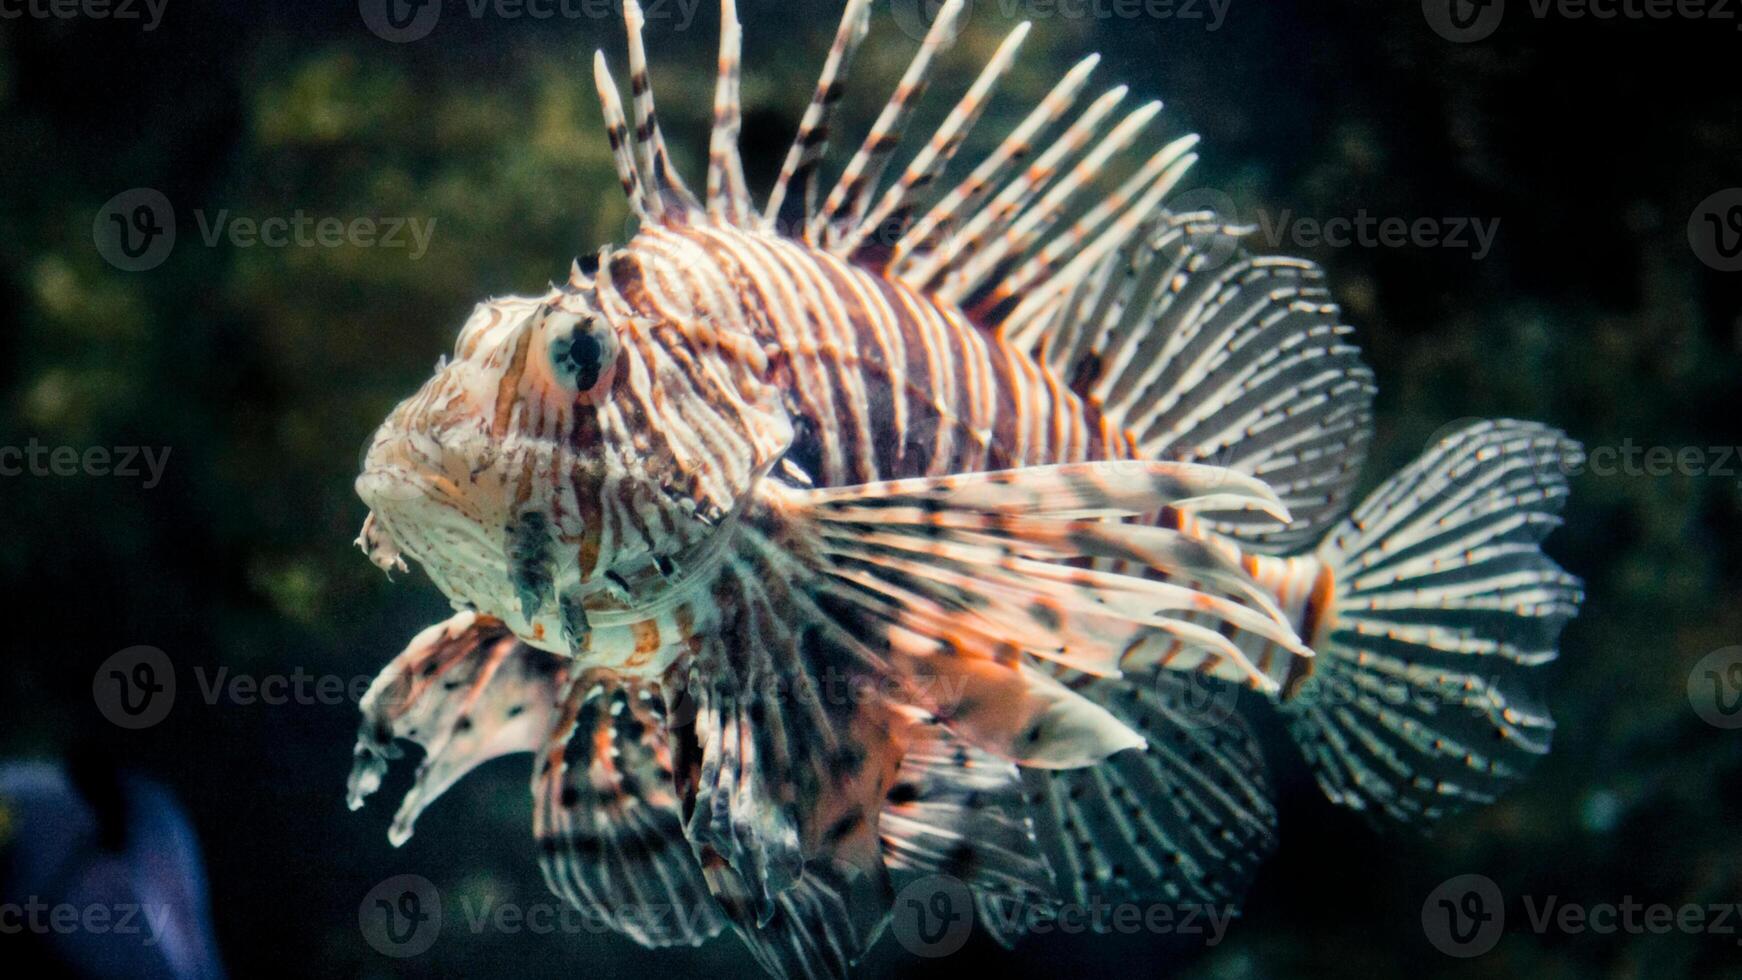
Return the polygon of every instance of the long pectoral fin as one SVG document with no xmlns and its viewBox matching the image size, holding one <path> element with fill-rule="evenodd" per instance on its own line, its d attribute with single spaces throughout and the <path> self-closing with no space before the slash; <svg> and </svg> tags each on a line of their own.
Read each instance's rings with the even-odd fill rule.
<svg viewBox="0 0 1742 980">
<path fill-rule="evenodd" d="M 551 890 L 577 908 L 593 913 L 615 930 L 648 947 L 697 945 L 721 931 L 725 921 L 684 838 L 679 802 L 675 794 L 661 698 L 652 688 L 601 672 L 589 672 L 574 679 L 534 770 L 534 832 L 539 845 L 541 869 Z"/>
<path fill-rule="evenodd" d="M 769 971 L 787 977 L 842 977 L 876 937 L 887 920 L 893 895 L 877 839 L 879 810 L 901 757 L 900 737 L 907 720 L 885 702 L 875 659 L 850 626 L 827 613 L 814 601 L 812 576 L 796 569 L 753 528 L 743 528 L 743 539 L 714 582 L 715 599 L 728 614 L 666 677 L 667 718 L 685 834 L 725 915 Z"/>
<path fill-rule="evenodd" d="M 599 671 L 573 677 L 567 660 L 520 643 L 501 621 L 465 613 L 425 630 L 383 670 L 363 700 L 363 722 L 349 786 L 353 810 L 378 788 L 391 760 L 402 755 L 395 739 L 416 741 L 426 751 L 415 782 L 398 811 L 389 838 L 398 845 L 410 837 L 417 816 L 461 776 L 487 760 L 516 752 L 538 752 L 533 781 L 534 819 L 541 868 L 552 891 L 589 916 L 646 946 L 694 945 L 719 932 L 724 923 L 683 836 L 660 705 L 653 690 Z"/>
<path fill-rule="evenodd" d="M 414 784 L 402 802 L 388 836 L 396 846 L 410 839 L 417 816 L 462 776 L 484 762 L 507 754 L 536 751 L 555 720 L 558 699 L 568 676 L 564 660 L 520 643 L 501 621 L 464 612 L 419 634 L 376 678 L 360 704 L 363 714 L 348 791 L 350 808 L 357 809 L 378 788 L 391 760 L 402 753 L 392 742 L 399 737 L 418 743 L 425 750 Z"/>
<path fill-rule="evenodd" d="M 1242 630 L 1266 637 L 1304 657 L 1311 654 L 1232 551 L 1170 528 L 1122 522 L 1132 516 L 1245 506 L 1284 515 L 1273 494 L 1253 478 L 1208 466 L 1142 460 L 1040 467 L 809 491 L 772 486 L 770 507 L 785 519 L 779 550 L 815 578 L 809 592 L 870 649 L 883 675 L 901 680 L 908 703 L 933 712 L 971 744 L 1032 767 L 1067 768 L 1089 764 L 1145 741 L 1106 710 L 1053 681 L 1033 665 L 1042 660 L 1099 676 L 1117 676 L 1125 657 L 1164 638 L 1177 652 L 1161 664 L 1270 690 L 1274 685 L 1223 632 Z"/>
</svg>

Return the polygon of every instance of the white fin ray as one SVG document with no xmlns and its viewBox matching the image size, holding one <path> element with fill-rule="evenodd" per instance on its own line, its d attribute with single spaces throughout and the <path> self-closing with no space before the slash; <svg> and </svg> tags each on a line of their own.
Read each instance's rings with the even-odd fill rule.
<svg viewBox="0 0 1742 980">
<path fill-rule="evenodd" d="M 830 231 L 856 228 L 864 218 L 881 177 L 902 137 L 913 111 L 928 85 L 936 56 L 953 45 L 956 38 L 956 23 L 964 7 L 964 0 L 949 0 L 940 11 L 891 97 L 858 151 L 848 163 L 839 181 L 810 225 L 810 240 L 822 243 L 832 251 L 836 250 Z"/>
<path fill-rule="evenodd" d="M 721 932 L 726 922 L 684 837 L 680 806 L 674 790 L 662 704 L 649 688 L 600 671 L 575 677 L 562 701 L 560 714 L 534 766 L 534 832 L 547 887 L 574 907 L 647 947 L 696 946 Z"/>
<path fill-rule="evenodd" d="M 1129 92 L 1128 86 L 1120 85 L 1103 94 L 1029 166 L 994 197 L 990 203 L 959 229 L 953 231 L 926 254 L 918 257 L 904 279 L 923 291 L 930 291 L 978 252 L 982 242 L 993 229 L 1007 227 L 1058 174 L 1061 166 L 1096 135 L 1107 117 Z"/>
<path fill-rule="evenodd" d="M 1007 258 L 1019 258 L 1054 224 L 1077 195 L 1101 176 L 1110 159 L 1128 148 L 1162 109 L 1160 101 L 1152 101 L 1129 114 L 1079 162 L 987 246 L 966 263 L 959 274 L 938 291 L 939 298 L 960 304 L 983 285 Z"/>
<path fill-rule="evenodd" d="M 1127 903 L 1231 906 L 1238 902 L 1275 843 L 1277 819 L 1260 749 L 1253 734 L 1237 714 L 1208 726 L 1202 717 L 1203 686 L 1216 682 L 1169 673 L 1149 683 L 1069 677 L 1065 681 L 1083 695 L 1105 705 L 1126 724 L 1147 736 L 1148 749 L 1116 755 L 1093 767 L 1067 771 L 1024 774 L 1034 805 L 1036 834 L 1058 881 L 1058 900 L 1084 906 Z M 1024 918 L 1006 909 L 993 921 L 1020 923 Z"/>
<path fill-rule="evenodd" d="M 985 304 L 994 307 L 1025 293 L 1038 282 L 1046 287 L 1027 294 L 1023 302 L 1049 303 L 1056 294 L 1071 291 L 1100 264 L 1104 257 L 1127 243 L 1144 227 L 1154 221 L 1156 210 L 1196 161 L 1196 155 L 1188 152 L 1199 140 L 1195 134 L 1174 140 L 1150 158 L 1140 170 L 1064 232 L 1056 236 L 1025 263 L 1000 279 Z M 1057 263 L 1074 253 L 1062 273 Z"/>
<path fill-rule="evenodd" d="M 895 184 L 890 187 L 867 217 L 843 236 L 835 250 L 836 254 L 851 256 L 868 235 L 885 228 L 900 227 L 915 206 L 914 196 L 942 175 L 985 109 L 996 86 L 1013 65 L 1018 51 L 1031 29 L 1031 23 L 1024 21 L 1007 36 L 969 90 Z"/>
<path fill-rule="evenodd" d="M 1000 186 L 1012 166 L 1033 153 L 1035 140 L 1073 106 L 1100 59 L 1100 55 L 1091 55 L 1080 62 L 1062 78 L 1041 102 L 967 178 L 950 191 L 896 243 L 889 266 L 890 273 L 904 280 L 911 260 L 927 252 L 939 230 L 949 228 L 962 219 L 966 208 Z"/>
<path fill-rule="evenodd" d="M 377 676 L 360 704 L 362 715 L 348 797 L 350 808 L 356 810 L 378 789 L 391 761 L 403 755 L 395 739 L 415 740 L 425 750 L 413 785 L 404 798 L 388 834 L 396 847 L 410 839 L 418 816 L 456 781 L 473 768 L 499 756 L 536 750 L 556 717 L 558 699 L 567 677 L 566 661 L 520 643 L 502 621 L 462 612 L 421 632 Z"/>
<path fill-rule="evenodd" d="M 640 166 L 655 197 L 688 211 L 700 210 L 700 206 L 673 166 L 657 117 L 644 38 L 645 16 L 638 0 L 624 0 L 624 11 L 630 58 L 630 78 L 635 128 L 634 133 L 636 150 Z"/>
<path fill-rule="evenodd" d="M 1053 893 L 1053 875 L 1037 844 L 1025 799 L 1022 776 L 1016 765 L 962 742 L 939 723 L 921 721 L 912 728 L 896 780 L 890 788 L 880 824 L 885 860 L 893 873 L 913 875 L 946 874 L 963 881 L 977 892 L 1023 898 L 1046 898 Z"/>
<path fill-rule="evenodd" d="M 737 11 L 737 0 L 721 0 L 721 35 L 717 85 L 714 107 L 714 122 L 710 137 L 709 166 L 706 191 L 709 214 L 734 224 L 747 224 L 752 203 L 745 179 L 739 145 L 742 123 L 741 71 L 742 59 L 742 28 Z"/>
<path fill-rule="evenodd" d="M 1221 634 L 1182 619 L 1184 613 L 1204 614 L 1284 646 L 1302 657 L 1312 655 L 1279 619 L 1202 590 L 1213 583 L 1191 586 L 1058 565 L 1050 561 L 1002 556 L 999 548 L 962 539 L 931 540 L 874 532 L 825 536 L 831 554 L 858 571 L 846 573 L 854 582 L 904 601 L 904 610 L 922 614 L 929 623 L 943 630 L 971 629 L 995 642 L 1012 645 L 1040 658 L 1099 676 L 1117 675 L 1126 652 L 1148 632 L 1160 631 L 1229 663 L 1216 671 L 1230 680 L 1263 683 L 1245 654 Z M 985 600 L 985 612 L 950 600 L 951 595 L 971 592 Z M 892 587 L 876 577 L 880 571 L 898 572 L 905 587 Z M 1186 578 L 1207 580 L 1207 573 Z M 912 590 L 926 587 L 924 596 Z"/>
<path fill-rule="evenodd" d="M 1051 279 L 1037 282 L 997 328 L 1038 356 L 1079 395 L 1094 404 L 1144 456 L 1212 463 L 1260 478 L 1277 492 L 1295 517 L 1287 525 L 1253 512 L 1199 513 L 1210 529 L 1237 539 L 1243 547 L 1275 555 L 1317 542 L 1345 511 L 1371 436 L 1372 379 L 1314 265 L 1297 259 L 1249 256 L 1240 246 L 1238 231 L 1207 215 L 1161 215 L 1151 226 L 1127 232 L 1191 160 L 1189 153 L 1160 179 L 1149 194 Z M 1097 292 L 1077 288 L 1095 283 Z"/>
<path fill-rule="evenodd" d="M 834 573 L 881 597 L 894 622 L 919 635 L 978 633 L 995 659 L 1004 648 L 1064 662 L 1093 673 L 1115 673 L 1125 654 L 1145 632 L 1158 631 L 1208 655 L 1199 663 L 1216 676 L 1270 690 L 1276 684 L 1223 634 L 1188 620 L 1198 614 L 1272 639 L 1298 656 L 1311 655 L 1264 592 L 1239 564 L 1238 555 L 1168 528 L 1052 516 L 1085 512 L 1155 514 L 1192 497 L 1210 470 L 1168 471 L 1149 464 L 1126 462 L 1047 467 L 813 491 L 782 490 L 782 507 L 802 517 Z M 1168 581 L 1079 567 L 1083 558 L 1120 562 Z M 1235 493 L 1239 478 L 1229 473 L 1213 495 Z M 1248 497 L 1249 505 L 1268 507 L 1267 492 Z M 1060 639 L 1065 632 L 1087 642 L 1074 648 Z M 1239 597 L 1231 603 L 1213 592 Z"/>
<path fill-rule="evenodd" d="M 610 72 L 604 51 L 595 51 L 594 64 L 594 77 L 596 89 L 600 98 L 610 146 L 620 182 L 635 216 L 644 221 L 664 211 L 658 201 L 650 198 L 646 191 L 645 178 L 638 162 L 617 84 Z"/>
<path fill-rule="evenodd" d="M 808 234 L 809 223 L 816 210 L 817 168 L 827 151 L 831 126 L 853 58 L 869 30 L 870 0 L 849 0 L 811 100 L 765 207 L 763 218 L 764 226 L 794 238 Z M 788 202 L 795 181 L 799 184 L 797 201 Z"/>
<path fill-rule="evenodd" d="M 1058 464 L 1014 470 L 963 473 L 938 477 L 915 477 L 868 485 L 817 488 L 808 499 L 812 506 L 842 509 L 872 505 L 882 514 L 897 506 L 936 511 L 930 501 L 945 499 L 963 509 L 1060 519 L 1140 516 L 1164 506 L 1187 510 L 1202 506 L 1204 500 L 1231 494 L 1250 501 L 1251 505 L 1286 521 L 1288 517 L 1274 493 L 1263 481 L 1211 465 L 1154 460 L 1120 460 L 1103 462 Z"/>
</svg>

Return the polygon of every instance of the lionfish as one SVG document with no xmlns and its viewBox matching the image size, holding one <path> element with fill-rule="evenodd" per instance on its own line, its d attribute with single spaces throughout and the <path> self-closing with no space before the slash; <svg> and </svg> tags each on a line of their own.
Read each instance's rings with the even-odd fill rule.
<svg viewBox="0 0 1742 980">
<path fill-rule="evenodd" d="M 912 876 L 949 875 L 966 886 L 1003 943 L 1019 938 L 1003 911 L 1099 901 L 1234 903 L 1274 844 L 1276 814 L 1246 710 L 1205 715 L 1206 692 L 1250 690 L 1281 716 L 1330 799 L 1382 819 L 1427 822 L 1491 799 L 1548 748 L 1552 724 L 1527 682 L 1581 602 L 1579 583 L 1538 550 L 1568 493 L 1560 465 L 1579 449 L 1556 430 L 1518 421 L 1459 426 L 1351 509 L 1372 426 L 1373 380 L 1313 263 L 1251 254 L 1225 216 L 1164 206 L 1194 160 L 1194 136 L 1133 156 L 1160 103 L 1124 110 L 1125 85 L 1083 101 L 1097 57 L 1081 61 L 961 180 L 940 182 L 1030 30 L 1017 26 L 899 176 L 884 180 L 936 60 L 955 38 L 963 0 L 944 4 L 886 106 L 825 196 L 821 174 L 850 64 L 869 30 L 869 0 L 851 0 L 772 193 L 756 205 L 739 156 L 741 23 L 726 0 L 704 198 L 677 174 L 656 116 L 638 4 L 625 0 L 633 125 L 601 52 L 594 72 L 618 176 L 640 226 L 628 244 L 574 263 L 567 283 L 541 296 L 478 305 L 431 381 L 392 412 L 369 446 L 357 489 L 371 510 L 358 543 L 385 570 L 419 562 L 457 612 L 414 638 L 369 690 L 349 789 L 353 809 L 376 788 L 403 738 L 426 752 L 389 835 L 402 844 L 423 809 L 474 766 L 504 754 L 533 751 L 533 825 L 544 879 L 559 896 L 647 947 L 699 944 L 731 925 L 771 975 L 844 977 L 889 921 L 896 889 Z"/>
</svg>

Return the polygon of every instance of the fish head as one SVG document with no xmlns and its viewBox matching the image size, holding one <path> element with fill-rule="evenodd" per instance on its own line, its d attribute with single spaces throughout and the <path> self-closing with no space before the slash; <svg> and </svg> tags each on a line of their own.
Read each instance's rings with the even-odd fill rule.
<svg viewBox="0 0 1742 980">
<path fill-rule="evenodd" d="M 618 287 L 641 279 L 641 265 L 621 255 L 574 269 L 570 282 L 541 297 L 499 299 L 478 305 L 459 334 L 453 357 L 438 364 L 435 375 L 391 412 L 366 448 L 356 490 L 371 510 L 358 544 L 383 568 L 404 567 L 405 557 L 419 563 L 456 607 L 499 618 L 530 645 L 607 664 L 606 634 L 645 636 L 645 625 L 671 613 L 685 597 L 703 594 L 735 521 L 760 479 L 791 443 L 791 425 L 758 347 L 715 334 L 697 312 L 649 308 L 644 295 Z"/>
</svg>

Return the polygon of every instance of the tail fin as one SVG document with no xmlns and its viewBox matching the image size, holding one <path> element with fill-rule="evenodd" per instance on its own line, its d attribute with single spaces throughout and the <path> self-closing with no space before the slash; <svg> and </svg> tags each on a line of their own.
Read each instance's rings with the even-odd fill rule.
<svg viewBox="0 0 1742 980">
<path fill-rule="evenodd" d="M 1282 710 L 1327 795 L 1336 803 L 1402 820 L 1433 820 L 1474 804 L 1488 803 L 1549 747 L 1553 721 L 1529 695 L 1532 669 L 1555 658 L 1557 637 L 1582 600 L 1581 584 L 1540 551 L 1539 544 L 1556 525 L 1567 491 L 1565 467 L 1579 458 L 1580 447 L 1552 428 L 1517 421 L 1484 421 L 1456 430 L 1375 491 L 1317 550 L 1335 589 L 1330 607 L 1308 640 L 1319 653 L 1282 693 Z"/>
</svg>

